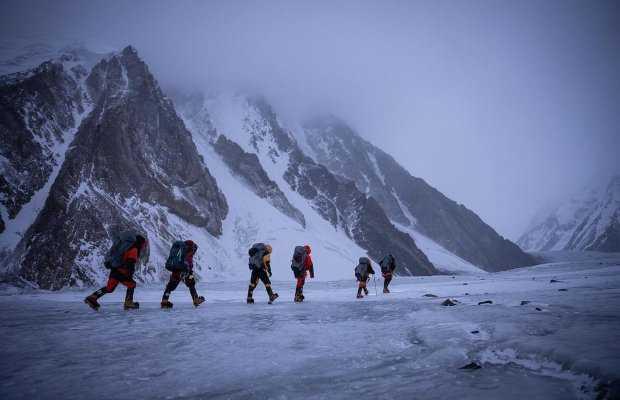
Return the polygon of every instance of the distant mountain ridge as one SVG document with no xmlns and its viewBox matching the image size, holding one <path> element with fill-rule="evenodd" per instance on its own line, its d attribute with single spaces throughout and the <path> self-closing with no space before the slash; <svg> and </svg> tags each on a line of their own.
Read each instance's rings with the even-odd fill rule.
<svg viewBox="0 0 620 400">
<path fill-rule="evenodd" d="M 417 231 L 438 243 L 446 249 L 475 265 L 488 271 L 496 271 L 534 264 L 534 260 L 516 245 L 498 234 L 472 211 L 448 198 L 423 180 L 413 176 L 388 154 L 363 139 L 344 122 L 334 117 L 322 117 L 307 121 L 304 125 L 305 142 L 313 151 L 313 156 L 331 170 L 354 181 L 359 189 L 376 199 L 394 223 Z"/>
<path fill-rule="evenodd" d="M 620 252 L 620 175 L 614 175 L 604 183 L 592 184 L 550 212 L 532 223 L 530 227 L 520 238 L 518 242 L 525 250 L 534 251 L 583 250 L 611 252 Z"/>
</svg>

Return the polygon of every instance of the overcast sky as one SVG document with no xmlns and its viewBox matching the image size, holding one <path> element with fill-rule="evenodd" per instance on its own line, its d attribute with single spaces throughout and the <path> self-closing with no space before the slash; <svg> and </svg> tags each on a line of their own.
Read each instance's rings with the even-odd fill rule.
<svg viewBox="0 0 620 400">
<path fill-rule="evenodd" d="M 448 196 L 474 210 L 502 234 L 515 240 L 541 206 L 578 188 L 599 173 L 620 170 L 620 1 L 438 1 L 214 2 L 28 2 L 3 2 L 0 24 L 1 37 L 54 41 L 80 41 L 101 51 L 133 44 L 165 87 L 179 86 L 190 89 L 238 86 L 262 91 L 289 116 L 317 110 L 330 111 L 350 122 L 360 134 L 394 156 L 414 175 L 423 178 Z"/>
</svg>

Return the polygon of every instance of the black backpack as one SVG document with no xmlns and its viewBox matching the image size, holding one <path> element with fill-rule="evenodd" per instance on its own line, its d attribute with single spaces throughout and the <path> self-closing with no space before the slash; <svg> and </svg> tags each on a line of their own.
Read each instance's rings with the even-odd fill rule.
<svg viewBox="0 0 620 400">
<path fill-rule="evenodd" d="M 355 275 L 358 276 L 362 277 L 368 275 L 368 266 L 370 266 L 370 260 L 366 257 L 363 257 L 359 258 L 358 264 L 355 269 Z"/>
<path fill-rule="evenodd" d="M 187 268 L 185 261 L 188 250 L 190 250 L 184 241 L 175 241 L 172 246 L 168 257 L 165 266 L 166 269 L 170 271 L 185 271 Z"/>
<path fill-rule="evenodd" d="M 263 259 L 265 255 L 266 251 L 266 247 L 264 243 L 254 243 L 248 252 L 249 256 L 249 262 L 248 260 L 249 269 L 254 270 L 263 268 Z"/>
<path fill-rule="evenodd" d="M 123 256 L 127 250 L 129 250 L 135 243 L 139 234 L 134 231 L 125 231 L 113 237 L 113 243 L 104 260 L 104 266 L 108 269 L 115 269 L 124 266 Z"/>
<path fill-rule="evenodd" d="M 296 278 L 302 275 L 304 271 L 304 267 L 307 255 L 306 250 L 304 246 L 296 246 L 293 255 L 291 263 L 291 268 Z"/>
</svg>

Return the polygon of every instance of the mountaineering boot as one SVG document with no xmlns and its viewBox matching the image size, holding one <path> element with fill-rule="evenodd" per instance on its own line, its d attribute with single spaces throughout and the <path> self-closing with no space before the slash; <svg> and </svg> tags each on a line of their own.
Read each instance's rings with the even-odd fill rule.
<svg viewBox="0 0 620 400">
<path fill-rule="evenodd" d="M 303 301 L 302 295 L 301 292 L 301 288 L 297 288 L 295 293 L 294 302 L 299 302 Z"/>
<path fill-rule="evenodd" d="M 362 288 L 360 287 L 358 287 L 357 298 L 360 299 L 358 298 L 363 298 L 364 296 L 362 294 Z"/>
<path fill-rule="evenodd" d="M 390 293 L 389 289 L 386 287 L 384 287 L 383 291 L 384 295 L 386 293 Z"/>
<path fill-rule="evenodd" d="M 365 287 L 363 288 L 365 295 L 368 295 L 369 293 L 368 289 Z"/>
<path fill-rule="evenodd" d="M 126 310 L 135 309 L 139 309 L 139 304 L 138 302 L 128 301 L 126 300 L 124 303 L 124 309 Z"/>
<path fill-rule="evenodd" d="M 276 293 L 274 293 L 271 287 L 272 286 L 266 286 L 266 290 L 269 297 L 268 305 L 269 304 L 271 304 L 280 296 Z"/>
<path fill-rule="evenodd" d="M 272 304 L 274 300 L 275 301 L 279 296 L 278 293 L 273 293 L 269 295 L 269 299 L 268 304 Z"/>
<path fill-rule="evenodd" d="M 134 288 L 128 288 L 126 294 L 126 296 L 124 304 L 124 309 L 127 310 L 133 309 L 137 309 L 139 308 L 139 304 L 138 302 L 134 302 L 133 299 Z"/>
<path fill-rule="evenodd" d="M 84 299 L 84 302 L 88 305 L 93 309 L 97 311 L 100 307 L 100 305 L 97 301 L 98 297 L 94 294 L 92 294 L 90 295 Z"/>
<path fill-rule="evenodd" d="M 197 296 L 193 298 L 193 303 L 195 307 L 197 307 L 204 302 L 205 302 L 205 298 L 202 296 Z"/>
<path fill-rule="evenodd" d="M 173 303 L 166 299 L 162 299 L 161 304 L 161 308 L 164 309 L 169 309 L 173 308 Z"/>
</svg>

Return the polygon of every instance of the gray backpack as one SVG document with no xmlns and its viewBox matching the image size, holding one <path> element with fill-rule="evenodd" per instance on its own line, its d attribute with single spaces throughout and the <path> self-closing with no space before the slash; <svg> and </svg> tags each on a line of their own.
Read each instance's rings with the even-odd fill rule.
<svg viewBox="0 0 620 400">
<path fill-rule="evenodd" d="M 366 257 L 363 257 L 359 258 L 358 264 L 355 269 L 355 272 L 356 276 L 366 276 L 368 271 L 368 267 L 370 264 L 370 260 Z"/>
<path fill-rule="evenodd" d="M 304 268 L 305 262 L 307 255 L 306 250 L 304 246 L 296 246 L 294 250 L 293 256 L 291 262 L 291 268 L 294 274 L 296 278 L 304 272 Z"/>
<path fill-rule="evenodd" d="M 104 260 L 104 266 L 108 269 L 113 269 L 118 268 L 123 266 L 123 256 L 127 250 L 129 250 L 136 241 L 136 239 L 139 234 L 134 231 L 126 231 L 116 235 L 113 239 L 113 244 L 106 256 Z"/>
<path fill-rule="evenodd" d="M 264 243 L 254 243 L 248 252 L 249 256 L 248 264 L 250 270 L 255 270 L 263 268 L 263 259 L 266 252 L 266 248 Z"/>
</svg>

